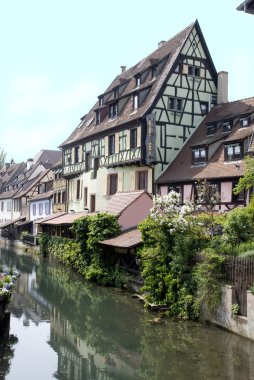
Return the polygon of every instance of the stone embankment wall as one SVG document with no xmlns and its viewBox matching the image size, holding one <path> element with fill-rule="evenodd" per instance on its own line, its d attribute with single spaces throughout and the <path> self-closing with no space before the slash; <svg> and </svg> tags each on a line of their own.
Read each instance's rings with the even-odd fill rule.
<svg viewBox="0 0 254 380">
<path fill-rule="evenodd" d="M 222 287 L 222 296 L 221 301 L 217 308 L 214 312 L 209 312 L 203 309 L 203 318 L 207 321 L 224 328 L 237 334 L 250 339 L 254 341 L 254 295 L 249 291 L 247 291 L 247 317 L 239 315 L 235 315 L 232 313 L 233 295 L 233 286 L 226 285 Z"/>
</svg>

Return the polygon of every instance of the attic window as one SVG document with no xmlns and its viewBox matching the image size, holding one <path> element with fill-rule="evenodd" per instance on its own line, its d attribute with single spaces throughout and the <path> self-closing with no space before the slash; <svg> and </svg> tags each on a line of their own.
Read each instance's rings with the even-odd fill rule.
<svg viewBox="0 0 254 380">
<path fill-rule="evenodd" d="M 211 124 L 207 125 L 207 135 L 214 135 L 216 133 L 217 129 L 217 125 L 215 124 Z"/>
<path fill-rule="evenodd" d="M 157 66 L 153 66 L 151 69 L 151 75 L 152 79 L 156 77 L 157 75 Z"/>
<path fill-rule="evenodd" d="M 178 111 L 182 111 L 183 105 L 183 99 L 175 97 L 170 97 L 168 101 L 168 109 L 171 110 Z"/>
<path fill-rule="evenodd" d="M 231 120 L 229 121 L 224 121 L 222 124 L 223 132 L 227 132 L 231 131 L 232 127 L 232 122 Z"/>
<path fill-rule="evenodd" d="M 241 117 L 240 120 L 240 127 L 246 127 L 250 125 L 250 116 L 246 117 Z"/>
<path fill-rule="evenodd" d="M 141 76 L 139 75 L 137 76 L 136 77 L 136 87 L 139 87 L 141 84 Z"/>
<path fill-rule="evenodd" d="M 238 160 L 242 159 L 243 153 L 243 147 L 241 142 L 236 142 L 238 143 L 233 143 L 225 145 L 224 151 L 225 161 L 229 161 Z"/>
<path fill-rule="evenodd" d="M 188 68 L 188 75 L 196 77 L 200 77 L 200 67 L 192 66 L 194 65 L 189 65 Z"/>
<path fill-rule="evenodd" d="M 99 106 L 102 106 L 104 104 L 104 100 L 103 96 L 100 96 L 99 99 Z"/>
<path fill-rule="evenodd" d="M 117 117 L 118 111 L 118 107 L 117 103 L 112 103 L 114 104 L 110 104 L 109 109 L 109 118 L 113 118 Z"/>
<path fill-rule="evenodd" d="M 207 159 L 207 148 L 205 147 L 199 147 L 201 148 L 196 148 L 192 149 L 192 162 L 194 165 L 206 163 Z"/>
</svg>

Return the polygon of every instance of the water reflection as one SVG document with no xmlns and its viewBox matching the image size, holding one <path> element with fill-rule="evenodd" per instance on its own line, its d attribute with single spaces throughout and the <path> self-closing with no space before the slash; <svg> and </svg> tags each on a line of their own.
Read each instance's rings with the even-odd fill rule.
<svg viewBox="0 0 254 380">
<path fill-rule="evenodd" d="M 15 379 L 15 370 L 21 357 L 25 368 L 27 358 L 22 352 L 31 350 L 28 340 L 33 335 L 34 343 L 43 354 L 44 361 L 29 361 L 29 369 L 19 378 L 34 379 L 40 379 L 80 380 L 143 379 L 147 380 L 176 379 L 226 379 L 254 379 L 253 357 L 254 344 L 247 340 L 226 332 L 213 326 L 182 322 L 172 322 L 166 319 L 160 324 L 151 323 L 154 315 L 144 311 L 137 301 L 132 300 L 129 294 L 121 293 L 109 288 L 101 288 L 85 282 L 78 276 L 53 262 L 8 250 L 2 250 L 0 257 L 2 265 L 9 261 L 22 272 L 10 308 L 12 314 L 11 329 L 15 329 L 19 338 L 13 357 L 8 360 L 6 380 Z M 0 368 L 4 368 L 5 365 L 0 357 Z M 28 331 L 33 332 L 28 336 Z"/>
<path fill-rule="evenodd" d="M 11 358 L 14 356 L 14 346 L 17 342 L 18 340 L 16 336 L 10 335 L 10 313 L 6 313 L 0 324 L 0 376 L 0 380 L 4 380 L 6 375 L 9 371 Z"/>
</svg>

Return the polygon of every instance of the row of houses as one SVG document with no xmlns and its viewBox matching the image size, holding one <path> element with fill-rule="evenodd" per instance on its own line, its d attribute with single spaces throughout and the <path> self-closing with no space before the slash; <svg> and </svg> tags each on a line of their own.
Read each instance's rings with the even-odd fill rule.
<svg viewBox="0 0 254 380">
<path fill-rule="evenodd" d="M 227 210 L 247 203 L 248 195 L 244 193 L 235 196 L 232 191 L 236 183 L 243 174 L 243 159 L 246 154 L 252 154 L 254 149 L 253 132 L 254 120 L 254 97 L 228 103 L 228 73 L 224 71 L 217 72 L 197 20 L 175 36 L 167 41 L 160 41 L 156 49 L 149 55 L 130 68 L 121 65 L 121 71 L 111 83 L 104 93 L 99 94 L 96 103 L 88 113 L 83 116 L 74 131 L 61 143 L 59 151 L 42 151 L 32 160 L 19 164 L 7 165 L 0 175 L 0 227 L 2 231 L 11 226 L 29 226 L 28 231 L 37 235 L 38 224 L 52 234 L 63 235 L 68 234 L 68 226 L 79 216 L 100 211 L 110 211 L 118 204 L 118 216 L 122 215 L 122 230 L 127 231 L 148 215 L 152 200 L 151 195 L 157 193 L 164 195 L 173 189 L 180 193 L 182 201 L 194 200 L 197 180 L 204 179 L 216 186 L 221 198 L 217 209 Z"/>
</svg>

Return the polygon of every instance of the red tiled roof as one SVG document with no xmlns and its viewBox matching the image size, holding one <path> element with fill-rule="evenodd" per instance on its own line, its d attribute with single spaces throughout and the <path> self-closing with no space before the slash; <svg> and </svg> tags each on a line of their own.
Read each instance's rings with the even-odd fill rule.
<svg viewBox="0 0 254 380">
<path fill-rule="evenodd" d="M 120 248 L 131 248 L 139 245 L 142 243 L 141 232 L 137 229 L 136 229 L 124 233 L 116 237 L 102 241 L 101 244 L 109 246 L 112 246 Z"/>
</svg>

